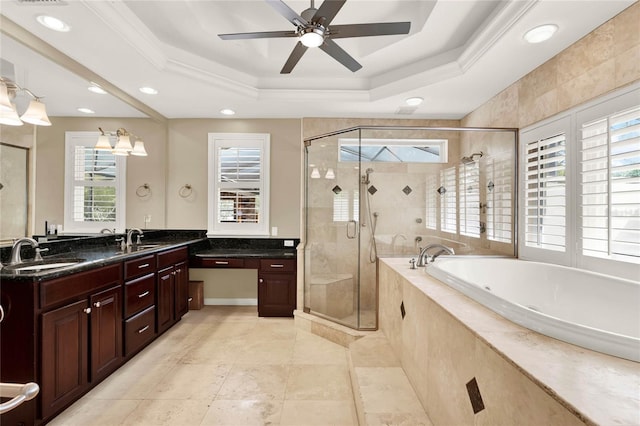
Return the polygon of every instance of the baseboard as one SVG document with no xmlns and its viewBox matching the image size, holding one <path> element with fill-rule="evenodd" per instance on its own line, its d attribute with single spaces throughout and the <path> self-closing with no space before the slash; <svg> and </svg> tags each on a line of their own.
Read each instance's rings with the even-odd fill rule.
<svg viewBox="0 0 640 426">
<path fill-rule="evenodd" d="M 257 306 L 257 298 L 204 298 L 204 305 L 218 305 L 241 306 Z"/>
</svg>

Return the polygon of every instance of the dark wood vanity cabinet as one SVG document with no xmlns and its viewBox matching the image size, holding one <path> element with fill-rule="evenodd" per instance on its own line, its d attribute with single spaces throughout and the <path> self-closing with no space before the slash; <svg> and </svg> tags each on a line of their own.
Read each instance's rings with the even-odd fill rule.
<svg viewBox="0 0 640 426">
<path fill-rule="evenodd" d="M 124 290 L 125 307 L 124 312 L 124 351 L 126 357 L 130 357 L 155 338 L 156 334 L 156 318 L 155 314 L 156 304 L 156 255 L 150 255 L 124 262 L 125 279 Z"/>
<path fill-rule="evenodd" d="M 88 390 L 90 384 L 101 380 L 122 364 L 122 336 L 121 265 L 114 265 L 41 283 L 40 300 L 42 308 L 40 336 L 41 336 L 40 379 L 41 416 L 45 420 L 60 411 Z"/>
<path fill-rule="evenodd" d="M 292 316 L 296 306 L 296 259 L 261 259 L 258 271 L 258 312 L 259 316 L 268 317 L 277 317 Z"/>
<path fill-rule="evenodd" d="M 188 252 L 186 247 L 168 251 L 158 254 L 157 265 L 158 269 L 157 312 L 157 320 L 158 332 L 160 333 L 167 329 L 177 322 L 184 314 L 188 312 Z"/>
</svg>

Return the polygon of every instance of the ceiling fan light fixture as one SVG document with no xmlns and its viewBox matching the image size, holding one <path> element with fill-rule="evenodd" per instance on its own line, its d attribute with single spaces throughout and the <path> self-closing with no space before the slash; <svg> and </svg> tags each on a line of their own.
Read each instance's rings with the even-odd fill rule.
<svg viewBox="0 0 640 426">
<path fill-rule="evenodd" d="M 324 42 L 324 31 L 320 28 L 306 28 L 301 31 L 300 42 L 305 46 L 310 48 L 317 47 L 321 46 Z"/>
<path fill-rule="evenodd" d="M 532 44 L 540 43 L 549 39 L 553 36 L 558 29 L 558 26 L 554 24 L 546 24 L 544 25 L 538 26 L 528 31 L 524 35 L 524 39 L 528 42 Z"/>
</svg>

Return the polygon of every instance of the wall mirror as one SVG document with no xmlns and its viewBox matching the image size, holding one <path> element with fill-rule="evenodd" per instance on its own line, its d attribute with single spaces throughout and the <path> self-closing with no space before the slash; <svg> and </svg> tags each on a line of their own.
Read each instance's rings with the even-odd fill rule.
<svg viewBox="0 0 640 426">
<path fill-rule="evenodd" d="M 0 245 L 11 243 L 13 239 L 27 236 L 28 212 L 28 191 L 29 149 L 11 144 L 0 142 L 0 209 L 3 213 L 0 217 Z"/>
</svg>

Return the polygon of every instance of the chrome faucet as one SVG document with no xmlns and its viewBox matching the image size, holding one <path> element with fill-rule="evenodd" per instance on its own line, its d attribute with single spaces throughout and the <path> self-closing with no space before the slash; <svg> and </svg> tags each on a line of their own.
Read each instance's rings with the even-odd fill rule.
<svg viewBox="0 0 640 426">
<path fill-rule="evenodd" d="M 39 249 L 39 243 L 35 240 L 31 238 L 21 238 L 13 243 L 9 264 L 10 265 L 18 264 L 22 262 L 21 253 L 21 248 L 23 244 L 27 244 L 31 245 L 35 249 Z M 40 254 L 38 250 L 36 257 Z M 38 260 L 37 258 L 34 260 Z"/>
<path fill-rule="evenodd" d="M 132 236 L 133 238 L 133 233 L 136 232 L 138 233 L 136 244 L 140 244 L 141 243 L 140 238 L 144 235 L 142 230 L 138 228 L 132 228 L 127 232 L 126 245 L 127 247 L 131 247 L 133 245 Z"/>
<path fill-rule="evenodd" d="M 102 234 L 115 234 L 115 227 L 113 230 L 108 228 L 104 228 L 100 230 L 101 235 Z"/>
<path fill-rule="evenodd" d="M 432 263 L 440 254 L 446 253 L 450 255 L 454 255 L 455 253 L 453 249 L 449 247 L 445 246 L 441 244 L 430 244 L 421 249 L 416 266 L 426 266 L 428 263 L 430 258 Z M 441 249 L 430 257 L 428 255 L 428 251 L 435 248 Z"/>
</svg>

